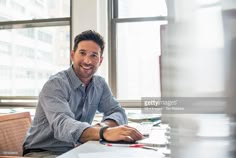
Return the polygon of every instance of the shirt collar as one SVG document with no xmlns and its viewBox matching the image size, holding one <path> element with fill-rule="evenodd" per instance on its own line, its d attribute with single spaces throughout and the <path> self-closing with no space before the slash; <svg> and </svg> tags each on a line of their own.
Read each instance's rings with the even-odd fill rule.
<svg viewBox="0 0 236 158">
<path fill-rule="evenodd" d="M 68 70 L 69 77 L 71 81 L 73 88 L 76 89 L 82 86 L 84 86 L 83 82 L 79 79 L 73 69 L 73 65 L 72 64 Z M 93 86 L 94 82 L 94 77 L 93 77 L 90 83 L 89 82 L 89 86 L 91 83 Z"/>
</svg>

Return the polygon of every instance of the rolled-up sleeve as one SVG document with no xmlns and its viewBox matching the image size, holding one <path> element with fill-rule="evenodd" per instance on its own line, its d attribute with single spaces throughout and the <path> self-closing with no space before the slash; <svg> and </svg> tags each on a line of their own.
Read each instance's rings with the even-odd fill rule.
<svg viewBox="0 0 236 158">
<path fill-rule="evenodd" d="M 103 121 L 107 119 L 111 119 L 115 121 L 120 125 L 125 124 L 127 124 L 127 117 L 125 111 L 118 102 L 113 96 L 111 91 L 108 86 L 106 82 L 104 80 L 103 85 L 103 92 L 99 106 L 99 112 L 105 113 L 104 114 L 104 116 L 102 120 Z"/>
<path fill-rule="evenodd" d="M 54 132 L 53 133 L 55 138 L 61 141 L 67 142 L 75 144 L 79 143 L 78 141 L 83 131 L 87 128 L 91 126 L 90 124 L 86 122 L 82 122 L 75 120 L 75 118 L 74 114 L 71 110 L 68 101 L 68 99 L 70 95 L 70 90 L 67 85 L 62 82 L 64 81 L 59 79 L 55 80 L 55 78 L 52 82 L 52 80 L 47 82 L 43 88 L 39 96 L 39 100 L 42 107 L 44 111 L 49 124 L 50 130 Z"/>
</svg>

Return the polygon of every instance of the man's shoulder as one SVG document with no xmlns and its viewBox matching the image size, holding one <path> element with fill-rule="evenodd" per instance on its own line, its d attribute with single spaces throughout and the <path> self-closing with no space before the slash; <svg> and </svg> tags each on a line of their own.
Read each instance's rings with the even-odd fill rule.
<svg viewBox="0 0 236 158">
<path fill-rule="evenodd" d="M 40 94 L 41 95 L 43 96 L 48 95 L 46 96 L 54 95 L 58 95 L 59 93 L 63 93 L 61 94 L 66 95 L 70 93 L 71 89 L 71 87 L 68 79 L 65 73 L 65 71 L 61 71 L 57 73 L 50 76 L 50 77 L 43 86 L 41 91 Z"/>
<path fill-rule="evenodd" d="M 100 89 L 105 89 L 103 88 L 108 87 L 107 81 L 103 78 L 104 77 L 98 76 L 97 75 L 93 77 L 93 83 L 94 87 L 96 87 Z"/>
<path fill-rule="evenodd" d="M 58 72 L 54 74 L 49 77 L 49 80 L 56 80 L 54 81 L 59 80 L 66 80 L 67 78 L 66 74 L 66 70 L 65 70 Z"/>
<path fill-rule="evenodd" d="M 66 75 L 66 70 L 62 70 L 64 71 L 57 72 L 57 73 L 50 76 L 48 80 L 45 84 L 50 84 L 63 85 L 67 85 L 68 83 L 68 79 Z"/>
<path fill-rule="evenodd" d="M 94 75 L 93 78 L 95 84 L 100 84 L 98 83 L 102 84 L 106 83 L 105 79 L 103 77 L 96 75 Z"/>
</svg>

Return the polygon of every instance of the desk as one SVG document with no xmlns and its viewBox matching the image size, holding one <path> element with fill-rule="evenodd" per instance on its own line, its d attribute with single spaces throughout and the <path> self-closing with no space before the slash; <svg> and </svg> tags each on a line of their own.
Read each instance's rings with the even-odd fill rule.
<svg viewBox="0 0 236 158">
<path fill-rule="evenodd" d="M 93 158 L 97 157 L 98 158 L 103 157 L 105 158 L 113 156 L 111 157 L 115 158 L 117 157 L 128 158 L 137 158 L 137 157 L 141 158 L 145 158 L 150 157 L 148 158 L 156 157 L 154 158 L 164 157 L 160 152 L 156 151 L 139 148 L 119 147 L 109 147 L 101 144 L 97 141 L 90 141 L 86 143 L 65 153 L 64 154 L 59 156 L 58 158 Z"/>
<path fill-rule="evenodd" d="M 161 149 L 163 149 L 163 147 L 158 148 L 158 151 L 155 151 L 147 149 L 140 148 L 120 147 L 111 147 L 101 144 L 97 141 L 90 141 L 86 143 L 67 152 L 59 156 L 58 158 L 89 158 L 98 157 L 96 158 L 103 157 L 110 157 L 117 158 L 115 157 L 130 158 L 148 158 L 146 157 L 155 158 L 164 157 L 164 156 Z M 160 131 L 154 128 L 150 136 L 151 138 L 153 133 L 154 136 L 156 134 L 154 133 L 160 132 Z"/>
<path fill-rule="evenodd" d="M 232 134 L 235 134 L 236 128 L 236 121 L 230 122 L 227 116 L 223 115 L 211 114 L 207 114 L 183 115 L 173 116 L 167 119 L 170 124 L 170 132 L 171 142 L 170 146 L 171 152 L 171 158 L 200 158 L 198 157 L 205 158 L 211 157 L 218 158 L 235 158 L 236 152 L 235 148 L 236 136 L 230 134 L 232 129 Z M 150 156 L 145 156 L 144 158 L 151 157 L 161 157 L 160 152 L 150 151 L 147 153 L 145 149 L 135 148 L 109 147 L 99 144 L 99 142 L 94 141 L 92 142 L 88 142 L 58 157 L 61 158 L 95 158 L 90 155 L 85 155 L 85 153 L 93 153 L 112 152 L 113 156 L 106 156 L 110 158 L 115 158 L 119 156 L 121 152 L 141 154 L 135 157 L 141 158 L 144 154 L 156 153 Z M 123 156 L 122 158 L 128 157 L 132 158 L 132 156 Z M 97 158 L 103 157 L 98 154 Z M 78 155 L 82 153 L 82 156 Z"/>
</svg>

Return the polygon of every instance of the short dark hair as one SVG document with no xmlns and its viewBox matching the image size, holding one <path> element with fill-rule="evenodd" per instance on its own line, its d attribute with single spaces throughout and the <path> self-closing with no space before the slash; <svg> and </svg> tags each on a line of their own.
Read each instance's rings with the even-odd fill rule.
<svg viewBox="0 0 236 158">
<path fill-rule="evenodd" d="M 87 40 L 91 40 L 98 44 L 100 46 L 101 50 L 101 55 L 103 54 L 105 43 L 103 38 L 100 34 L 93 30 L 89 30 L 85 31 L 77 35 L 74 40 L 74 45 L 73 49 L 75 52 L 78 47 L 79 42 Z"/>
</svg>

